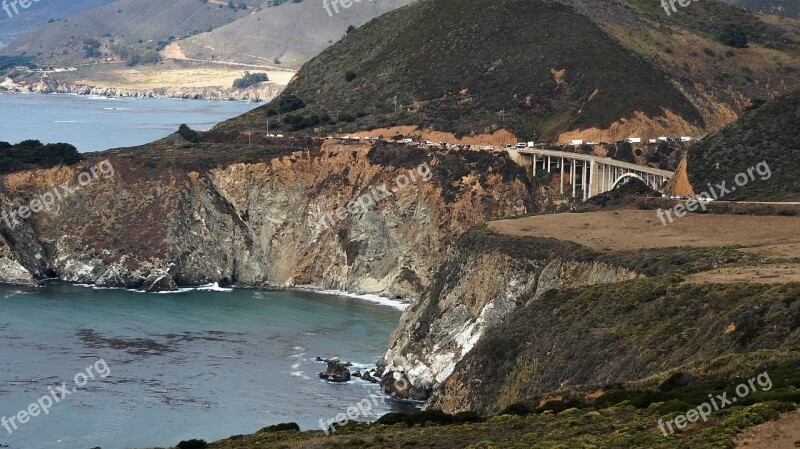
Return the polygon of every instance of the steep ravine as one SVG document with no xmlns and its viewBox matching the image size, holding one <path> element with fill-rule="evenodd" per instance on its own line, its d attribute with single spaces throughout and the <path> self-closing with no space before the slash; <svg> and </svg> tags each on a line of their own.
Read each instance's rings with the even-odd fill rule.
<svg viewBox="0 0 800 449">
<path fill-rule="evenodd" d="M 0 282 L 25 283 L 50 277 L 101 286 L 164 290 L 213 282 L 246 286 L 302 286 L 378 294 L 393 298 L 416 299 L 460 235 L 471 226 L 487 220 L 538 211 L 534 190 L 523 170 L 506 157 L 479 152 L 430 153 L 426 150 L 379 144 L 374 150 L 368 145 L 326 144 L 323 149 L 313 145 L 306 150 L 238 162 L 221 153 L 210 161 L 172 161 L 146 152 L 110 153 L 74 166 L 13 173 L 0 178 L 0 197 L 4 211 L 30 204 L 31 200 L 65 181 L 77 187 L 79 174 L 106 160 L 113 168 L 113 176 L 98 178 L 55 204 L 50 211 L 42 211 L 11 227 L 0 219 Z M 340 219 L 335 211 L 367 193 L 375 194 L 384 183 L 388 195 L 366 209 Z M 395 186 L 398 179 L 410 181 L 403 189 Z M 332 218 L 327 228 L 322 218 L 330 213 Z"/>
</svg>

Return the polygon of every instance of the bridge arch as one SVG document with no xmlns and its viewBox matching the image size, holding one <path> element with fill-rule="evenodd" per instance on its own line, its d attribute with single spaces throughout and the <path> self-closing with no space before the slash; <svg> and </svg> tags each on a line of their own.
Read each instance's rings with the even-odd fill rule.
<svg viewBox="0 0 800 449">
<path fill-rule="evenodd" d="M 644 179 L 642 177 L 635 173 L 625 173 L 618 178 L 616 179 L 611 188 L 612 191 L 614 189 L 623 182 L 623 180 L 630 178 L 633 178 L 638 179 L 649 186 L 650 184 Z"/>
</svg>

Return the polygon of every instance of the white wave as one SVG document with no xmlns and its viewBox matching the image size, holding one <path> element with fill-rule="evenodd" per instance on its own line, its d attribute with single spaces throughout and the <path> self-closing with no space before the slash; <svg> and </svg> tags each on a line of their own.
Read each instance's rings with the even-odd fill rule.
<svg viewBox="0 0 800 449">
<path fill-rule="evenodd" d="M 307 290 L 320 293 L 333 295 L 365 300 L 371 302 L 395 308 L 402 311 L 409 307 L 410 304 L 401 301 L 385 298 L 377 295 L 369 294 L 356 294 L 335 290 Z"/>
<path fill-rule="evenodd" d="M 226 292 L 232 292 L 234 288 L 228 288 L 220 287 L 218 283 L 212 283 L 206 285 L 195 287 L 186 287 L 173 291 L 167 291 L 153 292 L 159 294 L 169 294 L 182 293 L 194 291 L 203 291 Z M 84 284 L 76 283 L 75 286 L 90 288 L 97 290 L 125 290 L 137 293 L 147 293 L 140 290 L 111 287 L 101 287 L 91 284 Z"/>
<path fill-rule="evenodd" d="M 368 371 L 375 368 L 375 363 L 369 364 L 365 364 L 361 363 L 351 362 L 352 363 L 352 367 L 353 369 L 364 370 L 368 370 Z"/>
<path fill-rule="evenodd" d="M 78 121 L 72 120 L 54 120 L 53 123 L 79 123 Z"/>
<path fill-rule="evenodd" d="M 154 292 L 160 294 L 167 294 L 182 293 L 194 291 L 203 291 L 226 292 L 231 292 L 234 290 L 231 288 L 226 288 L 220 287 L 218 283 L 213 283 L 205 285 L 196 287 L 188 287 L 180 288 L 174 291 L 168 291 Z"/>
</svg>

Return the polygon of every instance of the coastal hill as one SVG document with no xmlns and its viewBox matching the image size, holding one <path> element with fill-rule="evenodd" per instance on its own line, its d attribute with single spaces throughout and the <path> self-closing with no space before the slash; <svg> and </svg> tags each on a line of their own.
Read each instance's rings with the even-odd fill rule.
<svg viewBox="0 0 800 449">
<path fill-rule="evenodd" d="M 44 25 L 19 38 L 1 51 L 5 55 L 23 55 L 34 56 L 34 62 L 40 65 L 57 67 L 77 64 L 96 58 L 113 44 L 121 44 L 142 51 L 147 49 L 156 50 L 172 39 L 208 31 L 250 14 L 250 9 L 229 8 L 226 1 L 178 0 L 167 2 L 156 0 L 119 0 L 114 3 Z M 85 43 L 90 40 L 98 41 L 97 53 L 88 52 Z"/>
<path fill-rule="evenodd" d="M 354 3 L 348 8 L 330 5 L 327 10 L 323 7 L 324 2 L 306 0 L 301 2 L 285 2 L 276 7 L 260 9 L 253 14 L 208 32 L 178 40 L 165 50 L 164 54 L 170 57 L 182 57 L 210 61 L 224 61 L 260 65 L 279 65 L 286 68 L 296 69 L 344 36 L 350 26 L 360 26 L 372 19 L 406 4 L 411 0 L 396 0 L 366 1 Z"/>
<path fill-rule="evenodd" d="M 754 11 L 767 13 L 795 19 L 800 19 L 800 3 L 793 0 L 723 0 L 727 3 Z"/>
<path fill-rule="evenodd" d="M 601 3 L 585 0 L 564 0 L 555 2 L 510 0 L 462 2 L 451 0 L 422 0 L 390 12 L 352 32 L 304 66 L 281 96 L 270 104 L 218 126 L 220 132 L 238 132 L 250 128 L 262 129 L 268 119 L 286 132 L 327 133 L 377 129 L 388 136 L 397 126 L 408 125 L 465 136 L 491 134 L 505 128 L 522 140 L 568 141 L 576 139 L 613 141 L 635 136 L 646 138 L 664 135 L 702 136 L 736 119 L 752 100 L 773 98 L 800 83 L 800 63 L 794 54 L 800 46 L 800 22 L 784 19 L 778 22 L 717 2 L 699 2 L 668 17 L 656 1 L 618 0 Z M 747 36 L 747 47 L 731 37 Z"/>
<path fill-rule="evenodd" d="M 515 402 L 534 403 L 536 398 L 599 387 L 605 382 L 631 382 L 640 386 L 686 366 L 695 376 L 721 374 L 705 372 L 716 357 L 744 357 L 737 365 L 746 366 L 751 338 L 767 333 L 767 308 L 800 283 L 800 266 L 796 263 L 800 206 L 711 203 L 684 217 L 663 219 L 664 210 L 674 210 L 678 202 L 636 194 L 621 200 L 612 192 L 595 198 L 578 213 L 536 216 L 494 222 L 468 231 L 421 299 L 405 312 L 384 359 L 384 380 L 401 377 L 414 387 L 405 393 L 428 401 L 427 406 L 451 412 L 470 410 L 494 413 Z M 799 158 L 796 142 L 800 136 L 800 91 L 791 92 L 745 113 L 741 118 L 689 149 L 686 166 L 695 191 L 708 183 L 732 185 L 737 174 L 751 169 L 756 178 L 734 194 L 746 199 L 766 201 L 797 201 Z M 704 326 L 721 326 L 717 319 L 733 325 L 719 334 L 710 328 L 696 335 L 704 344 L 670 342 L 670 354 L 657 354 L 655 340 L 669 340 L 688 308 L 662 308 L 665 302 L 707 307 L 709 298 L 724 299 L 724 308 L 691 320 L 693 327 L 680 330 L 685 340 Z M 475 325 L 454 328 L 449 324 L 459 312 L 464 290 L 472 292 L 466 321 Z M 492 347 L 497 345 L 535 365 L 492 361 Z M 799 314 L 785 327 L 781 338 L 796 339 Z M 505 380 L 484 385 L 472 381 L 478 375 Z M 500 261 L 487 267 L 471 262 L 471 258 L 489 258 Z M 575 345 L 561 353 L 547 348 L 569 341 Z M 767 353 L 750 358 L 756 364 L 775 360 Z M 745 332 L 733 347 L 725 338 L 739 331 Z M 559 358 L 574 358 L 578 350 L 581 367 Z M 771 336 L 762 348 L 780 349 Z M 568 317 L 570 308 L 590 313 Z M 623 316 L 632 309 L 635 317 L 627 324 Z M 741 303 L 759 297 L 760 305 Z M 636 354 L 637 361 L 625 360 L 626 354 Z M 456 278 L 464 280 L 458 284 L 442 280 Z M 767 163 L 772 169 L 757 168 L 758 163 Z M 534 363 L 547 358 L 547 365 Z"/>
<path fill-rule="evenodd" d="M 745 113 L 742 118 L 693 146 L 688 153 L 688 170 L 689 180 L 697 194 L 709 184 L 714 185 L 726 181 L 734 190 L 726 197 L 744 201 L 800 201 L 800 168 L 797 163 L 800 157 L 800 90 L 796 90 Z M 769 172 L 764 168 L 753 177 L 747 174 L 748 182 L 740 186 L 735 184 L 737 175 L 764 163 L 770 168 Z"/>
<path fill-rule="evenodd" d="M 18 7 L 20 14 L 15 14 L 11 8 L 11 17 L 4 11 L 0 11 L 0 48 L 8 44 L 33 29 L 41 26 L 52 20 L 61 19 L 100 7 L 117 0 L 75 0 L 67 2 L 52 1 L 35 3 L 31 3 L 32 7 L 26 9 Z"/>
<path fill-rule="evenodd" d="M 35 29 L 25 28 L 28 32 L 0 51 L 0 83 L 6 76 L 11 77 L 12 91 L 83 93 L 126 96 L 167 96 L 183 98 L 270 100 L 283 89 L 297 68 L 346 34 L 348 30 L 408 2 L 403 0 L 355 3 L 348 7 L 330 5 L 330 15 L 322 4 L 314 2 L 229 2 L 218 0 L 182 0 L 166 3 L 155 0 L 118 0 L 112 4 L 48 23 Z M 232 88 L 234 80 L 243 77 L 245 71 L 266 73 L 270 81 L 248 88 Z M 35 66 L 30 69 L 14 67 L 26 63 Z"/>
</svg>

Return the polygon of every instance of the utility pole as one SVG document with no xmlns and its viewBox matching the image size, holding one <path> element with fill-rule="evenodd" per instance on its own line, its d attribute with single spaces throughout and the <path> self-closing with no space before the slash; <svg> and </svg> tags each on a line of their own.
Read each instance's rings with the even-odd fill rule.
<svg viewBox="0 0 800 449">
<path fill-rule="evenodd" d="M 397 115 L 398 111 L 398 97 L 397 94 L 394 98 L 395 108 L 395 115 Z"/>
</svg>

